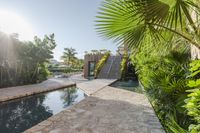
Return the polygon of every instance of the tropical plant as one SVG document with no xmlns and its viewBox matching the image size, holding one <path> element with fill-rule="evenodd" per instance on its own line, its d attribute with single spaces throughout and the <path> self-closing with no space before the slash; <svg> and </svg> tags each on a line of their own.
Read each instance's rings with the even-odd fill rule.
<svg viewBox="0 0 200 133">
<path fill-rule="evenodd" d="M 150 47 L 144 47 L 136 54 L 131 55 L 132 62 L 133 62 L 139 79 L 141 83 L 144 87 L 145 91 L 151 102 L 158 116 L 161 121 L 167 132 L 172 132 L 171 130 L 175 128 L 185 128 L 182 130 L 187 130 L 188 127 L 191 121 L 185 112 L 185 110 L 183 107 L 185 98 L 187 98 L 187 93 L 184 91 L 190 88 L 186 86 L 187 82 L 186 80 L 188 71 L 187 66 L 190 60 L 190 53 L 189 48 L 181 45 L 172 46 L 171 50 L 165 52 L 163 51 L 159 51 L 153 47 L 149 48 Z M 174 127 L 170 123 L 174 122 L 175 121 L 178 126 Z"/>
<path fill-rule="evenodd" d="M 166 122 L 166 127 L 167 125 L 168 129 L 167 131 L 173 133 L 190 133 L 188 131 L 180 127 L 180 125 L 178 125 L 176 121 L 172 115 L 170 118 L 169 116 L 169 121 Z"/>
<path fill-rule="evenodd" d="M 77 53 L 75 49 L 73 48 L 64 48 L 63 56 L 61 58 L 64 62 L 66 65 L 70 66 L 70 67 L 74 65 L 74 63 L 77 58 L 75 56 Z"/>
<path fill-rule="evenodd" d="M 129 47 L 133 47 L 141 45 L 148 39 L 150 35 L 154 40 L 159 41 L 164 39 L 169 41 L 172 37 L 174 33 L 175 34 L 189 42 L 199 48 L 200 48 L 200 43 L 199 34 L 200 36 L 198 21 L 199 21 L 197 16 L 200 12 L 200 8 L 196 0 L 105 0 L 100 8 L 100 11 L 98 16 L 97 25 L 99 33 L 106 37 L 110 39 L 114 39 L 118 41 L 125 41 Z"/>
<path fill-rule="evenodd" d="M 124 53 L 120 66 L 120 70 L 121 72 L 120 71 L 121 75 L 121 79 L 124 80 L 127 72 L 128 64 L 128 53 L 126 53 L 128 52 Z"/>
<path fill-rule="evenodd" d="M 84 61 L 85 60 L 77 58 L 74 62 L 74 68 L 81 70 L 83 69 Z"/>
<path fill-rule="evenodd" d="M 185 100 L 186 104 L 185 108 L 186 107 L 188 111 L 188 115 L 194 117 L 192 118 L 196 121 L 194 122 L 190 125 L 189 130 L 190 131 L 193 133 L 199 133 L 200 131 L 200 89 L 194 89 L 187 92 L 190 92 L 189 96 L 188 94 L 188 98 L 189 99 Z"/>
<path fill-rule="evenodd" d="M 103 57 L 99 60 L 95 68 L 94 75 L 96 79 L 98 75 L 106 62 L 110 55 L 110 52 L 106 52 L 108 53 L 105 53 Z"/>
<path fill-rule="evenodd" d="M 33 42 L 29 41 L 30 42 L 25 42 L 19 41 L 16 35 L 7 35 L 3 33 L 0 33 L 0 47 L 1 45 L 0 54 L 0 87 L 14 86 L 18 85 L 22 85 L 40 82 L 46 79 L 48 74 L 48 72 L 45 65 L 48 61 L 50 59 L 54 56 L 51 55 L 53 54 L 52 50 L 55 48 L 56 44 L 54 38 L 54 34 L 50 35 L 51 36 L 46 36 L 42 39 L 35 37 Z"/>
<path fill-rule="evenodd" d="M 200 60 L 195 60 L 191 62 L 190 67 L 191 67 L 190 70 L 191 74 L 190 75 L 190 79 L 188 83 L 188 86 L 193 89 L 186 91 L 190 93 L 188 96 L 188 99 L 185 100 L 186 104 L 185 106 L 188 112 L 188 115 L 193 117 L 194 121 L 190 126 L 189 129 L 192 133 L 196 133 L 200 132 Z"/>
<path fill-rule="evenodd" d="M 188 92 L 185 91 L 191 88 L 187 87 L 188 69 L 188 64 L 190 60 L 190 53 L 188 48 L 191 44 L 200 49 L 199 29 L 198 16 L 200 12 L 200 8 L 196 0 L 105 0 L 100 8 L 97 18 L 97 31 L 103 36 L 109 39 L 113 39 L 120 43 L 124 42 L 125 45 L 129 46 L 129 50 L 132 52 L 131 57 L 137 72 L 140 81 L 144 87 L 156 112 L 167 132 L 187 132 L 186 130 L 193 121 L 190 116 L 187 115 L 185 110 L 182 106 L 184 105 L 184 101 L 187 97 Z"/>
</svg>

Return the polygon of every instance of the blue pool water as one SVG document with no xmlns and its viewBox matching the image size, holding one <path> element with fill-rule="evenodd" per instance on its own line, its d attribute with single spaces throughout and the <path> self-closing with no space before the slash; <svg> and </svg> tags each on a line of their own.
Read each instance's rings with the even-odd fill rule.
<svg viewBox="0 0 200 133">
<path fill-rule="evenodd" d="M 58 113 L 65 109 L 71 105 L 72 105 L 79 102 L 85 98 L 85 94 L 81 90 L 76 88 L 77 87 L 71 87 L 63 89 L 54 91 L 35 95 L 10 101 L 8 102 L 0 103 L 0 133 L 20 133 L 33 126 L 44 120 L 45 120 L 53 115 Z"/>
</svg>

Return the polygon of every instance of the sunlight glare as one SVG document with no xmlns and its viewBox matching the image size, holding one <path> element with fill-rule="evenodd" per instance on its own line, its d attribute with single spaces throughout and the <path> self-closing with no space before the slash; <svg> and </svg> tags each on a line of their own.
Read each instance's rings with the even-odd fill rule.
<svg viewBox="0 0 200 133">
<path fill-rule="evenodd" d="M 31 27 L 27 22 L 27 21 L 24 20 L 23 17 L 20 16 L 14 13 L 7 11 L 1 11 L 0 9 L 0 31 L 4 32 L 8 34 L 17 33 L 19 34 L 19 39 L 22 40 L 33 40 L 34 35 L 33 31 Z"/>
</svg>

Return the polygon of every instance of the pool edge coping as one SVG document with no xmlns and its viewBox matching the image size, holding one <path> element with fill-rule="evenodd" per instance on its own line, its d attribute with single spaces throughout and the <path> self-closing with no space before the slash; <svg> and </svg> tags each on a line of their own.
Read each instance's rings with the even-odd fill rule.
<svg viewBox="0 0 200 133">
<path fill-rule="evenodd" d="M 55 90 L 64 89 L 62 88 L 76 86 L 76 83 L 71 83 L 66 85 L 62 85 L 58 87 L 53 88 L 55 87 L 51 88 L 46 88 L 43 90 L 39 90 L 32 92 L 27 92 L 23 94 L 19 95 L 14 95 L 9 97 L 5 97 L 2 99 L 0 99 L 0 103 L 5 103 L 3 102 L 11 101 L 17 99 L 23 98 L 28 96 L 32 96 L 43 93 L 48 92 L 50 92 Z"/>
</svg>

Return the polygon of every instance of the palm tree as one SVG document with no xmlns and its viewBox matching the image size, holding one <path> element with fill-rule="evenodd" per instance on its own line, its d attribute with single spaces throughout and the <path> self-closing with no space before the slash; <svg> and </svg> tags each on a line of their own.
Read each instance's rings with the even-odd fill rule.
<svg viewBox="0 0 200 133">
<path fill-rule="evenodd" d="M 72 66 L 74 64 L 74 60 L 76 60 L 75 54 L 76 55 L 77 54 L 76 50 L 73 48 L 64 48 L 63 56 L 61 57 L 67 65 Z"/>
<path fill-rule="evenodd" d="M 185 39 L 189 44 L 193 44 L 198 48 L 200 48 L 200 41 L 199 37 L 200 33 L 197 16 L 200 12 L 200 8 L 196 0 L 105 0 L 100 8 L 100 11 L 98 16 L 97 25 L 97 29 L 99 33 L 107 38 L 116 40 L 121 42 L 125 40 L 126 44 L 130 47 L 140 46 L 143 43 L 150 38 L 153 40 L 165 40 L 170 41 L 175 34 Z"/>
<path fill-rule="evenodd" d="M 166 131 L 174 131 L 177 127 L 179 132 L 187 132 L 180 128 L 184 128 L 187 129 L 188 125 L 192 123 L 184 113 L 184 111 L 179 110 L 185 102 L 179 98 L 185 96 L 185 90 L 189 89 L 186 85 L 187 65 L 190 59 L 189 52 L 177 51 L 173 51 L 182 49 L 179 46 L 186 48 L 183 44 L 189 47 L 191 44 L 200 49 L 200 27 L 197 16 L 200 14 L 200 8 L 196 0 L 104 0 L 100 8 L 97 18 L 97 30 L 100 34 L 109 39 L 113 39 L 120 42 L 123 42 L 129 46 L 134 54 L 131 55 L 132 61 L 136 66 L 136 70 L 139 76 L 139 80 L 140 80 L 151 99 L 154 99 L 153 105 L 155 110 L 159 110 L 158 115 L 164 121 L 163 126 L 170 128 Z M 168 48 L 165 51 L 165 44 L 173 45 L 174 49 Z M 177 120 L 172 120 L 166 117 L 166 114 L 173 116 Z"/>
</svg>

